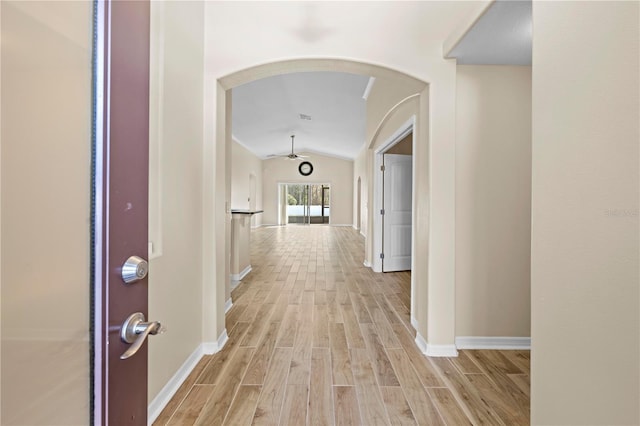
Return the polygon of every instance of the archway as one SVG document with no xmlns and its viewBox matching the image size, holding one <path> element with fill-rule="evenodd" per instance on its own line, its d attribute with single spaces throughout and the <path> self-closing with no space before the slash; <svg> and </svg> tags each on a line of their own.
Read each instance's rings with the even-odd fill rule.
<svg viewBox="0 0 640 426">
<path fill-rule="evenodd" d="M 210 216 L 209 226 L 204 223 L 205 239 L 212 235 L 212 239 L 205 242 L 205 259 L 213 259 L 215 263 L 210 272 L 205 269 L 204 280 L 217 283 L 214 288 L 205 286 L 204 297 L 215 301 L 216 308 L 204 314 L 205 328 L 212 324 L 219 329 L 205 330 L 205 336 L 215 337 L 224 335 L 224 311 L 221 307 L 230 296 L 229 271 L 229 258 L 221 253 L 229 253 L 230 239 L 230 216 L 228 212 L 230 193 L 229 155 L 231 143 L 231 89 L 254 80 L 279 74 L 310 71 L 331 71 L 355 73 L 372 76 L 392 88 L 396 86 L 404 88 L 394 97 L 386 97 L 387 106 L 375 111 L 368 111 L 368 119 L 375 123 L 367 133 L 366 168 L 366 182 L 373 181 L 373 151 L 385 138 L 385 123 L 392 127 L 395 120 L 402 119 L 402 107 L 408 98 L 416 100 L 411 105 L 411 113 L 416 116 L 415 134 L 416 140 L 414 188 L 416 193 L 414 208 L 416 224 L 412 232 L 412 240 L 416 242 L 415 247 L 416 266 L 412 274 L 412 286 L 411 319 L 417 333 L 416 342 L 427 355 L 456 356 L 453 327 L 445 329 L 445 344 L 434 345 L 431 350 L 427 345 L 430 319 L 430 309 L 438 298 L 429 295 L 433 291 L 430 281 L 431 253 L 435 245 L 429 231 L 433 217 L 431 213 L 430 150 L 430 93 L 428 84 L 406 74 L 381 66 L 341 59 L 298 59 L 259 65 L 238 71 L 218 79 L 205 78 L 205 93 L 215 94 L 215 98 L 205 95 L 205 115 L 210 111 L 215 118 L 215 122 L 205 125 L 205 142 L 211 136 L 210 152 L 213 158 L 205 158 L 205 193 L 218 194 L 213 198 L 205 202 L 205 223 Z M 441 306 L 446 304 L 446 311 L 438 313 L 448 317 L 443 323 L 453 325 L 454 314 L 453 282 L 449 282 L 450 286 Z M 371 236 L 367 234 L 365 264 L 370 265 L 373 253 Z M 373 200 L 373 185 L 367 185 L 367 200 Z M 373 209 L 367 209 L 367 223 L 373 223 Z M 213 233 L 207 234 L 209 228 Z"/>
</svg>

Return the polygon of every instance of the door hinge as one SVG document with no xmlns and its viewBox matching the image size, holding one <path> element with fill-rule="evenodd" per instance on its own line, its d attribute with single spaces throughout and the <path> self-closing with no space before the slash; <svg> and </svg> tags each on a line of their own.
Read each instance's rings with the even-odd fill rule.
<svg viewBox="0 0 640 426">
<path fill-rule="evenodd" d="M 380 253 L 380 259 L 384 259 L 384 253 Z"/>
<path fill-rule="evenodd" d="M 383 173 L 385 170 L 385 165 L 381 165 L 380 168 L 380 169 Z"/>
<path fill-rule="evenodd" d="M 381 215 L 385 215 L 385 209 L 381 209 L 380 212 Z"/>
</svg>

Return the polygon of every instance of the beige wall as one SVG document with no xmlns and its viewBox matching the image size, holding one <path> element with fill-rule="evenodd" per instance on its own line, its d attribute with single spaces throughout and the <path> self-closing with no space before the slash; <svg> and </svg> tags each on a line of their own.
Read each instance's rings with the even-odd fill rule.
<svg viewBox="0 0 640 426">
<path fill-rule="evenodd" d="M 639 92 L 639 2 L 533 2 L 533 45 L 532 274 L 532 424 L 640 425 L 639 276 Z"/>
<path fill-rule="evenodd" d="M 456 121 L 456 336 L 497 336 L 530 337 L 530 262 L 531 156 L 531 67 L 503 66 L 458 66 L 457 74 Z"/>
<path fill-rule="evenodd" d="M 91 73 L 92 7 L 90 2 L 3 2 L 1 28 L 2 45 L 1 56 L 1 185 L 1 238 L 2 254 L 0 266 L 1 292 L 2 424 L 88 424 L 89 417 L 89 289 L 91 122 Z"/>
<path fill-rule="evenodd" d="M 162 49 L 164 60 L 153 71 L 151 93 L 161 93 L 162 117 L 160 132 L 161 146 L 157 147 L 157 140 L 150 140 L 160 151 L 160 163 L 150 163 L 151 179 L 161 175 L 161 182 L 151 183 L 159 188 L 161 202 L 159 211 L 150 209 L 150 216 L 161 214 L 162 255 L 151 260 L 149 278 L 149 317 L 166 325 L 167 332 L 149 340 L 149 400 L 151 401 L 187 358 L 202 343 L 202 231 L 201 227 L 202 203 L 202 128 L 203 80 L 202 76 L 203 56 L 203 31 L 202 4 L 198 2 L 153 2 L 152 7 L 152 52 Z M 159 46 L 155 31 L 162 27 L 164 44 Z M 152 126 L 158 124 L 152 108 Z"/>
<path fill-rule="evenodd" d="M 262 160 L 250 151 L 235 141 L 233 141 L 231 152 L 232 157 L 231 172 L 231 209 L 249 209 L 251 204 L 249 200 L 251 192 L 251 176 L 255 176 L 255 210 L 261 210 L 263 205 L 262 194 Z M 262 222 L 262 214 L 257 214 L 252 216 L 251 223 L 253 227 L 260 226 Z"/>
<path fill-rule="evenodd" d="M 330 225 L 352 225 L 353 215 L 353 161 L 320 155 L 312 153 L 302 153 L 309 157 L 305 159 L 313 164 L 313 173 L 307 177 L 300 175 L 298 169 L 300 162 L 281 158 L 268 159 L 263 161 L 263 204 L 264 210 L 262 223 L 270 225 L 278 224 L 278 187 L 280 183 L 313 183 L 318 184 L 327 183 L 331 185 L 330 204 Z"/>
</svg>

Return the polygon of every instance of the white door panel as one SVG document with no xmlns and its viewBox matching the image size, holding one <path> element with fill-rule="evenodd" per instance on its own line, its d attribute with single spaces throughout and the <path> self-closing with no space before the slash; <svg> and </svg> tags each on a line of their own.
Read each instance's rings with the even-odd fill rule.
<svg viewBox="0 0 640 426">
<path fill-rule="evenodd" d="M 383 218 L 383 271 L 387 272 L 407 270 L 411 270 L 411 241 L 412 219 L 412 155 L 384 154 L 384 184 L 383 207 L 385 212 Z"/>
</svg>

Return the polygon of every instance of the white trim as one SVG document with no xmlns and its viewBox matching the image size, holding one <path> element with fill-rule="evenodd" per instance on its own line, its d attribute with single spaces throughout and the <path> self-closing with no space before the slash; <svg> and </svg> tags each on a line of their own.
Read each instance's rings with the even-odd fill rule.
<svg viewBox="0 0 640 426">
<path fill-rule="evenodd" d="M 228 340 L 227 332 L 225 328 L 219 337 L 216 342 L 204 342 L 202 345 L 204 354 L 209 355 L 214 354 L 220 351 L 224 346 Z"/>
<path fill-rule="evenodd" d="M 415 342 L 419 349 L 423 354 L 425 354 L 427 349 L 427 343 L 425 339 L 423 338 L 419 332 L 416 332 L 416 335 Z"/>
<path fill-rule="evenodd" d="M 412 327 L 417 330 L 418 328 L 419 323 L 418 322 L 412 315 L 410 320 Z"/>
<path fill-rule="evenodd" d="M 441 345 L 429 344 L 427 343 L 426 349 L 424 352 L 425 355 L 429 357 L 458 357 L 458 352 L 456 348 L 456 345 L 452 344 L 448 345 Z"/>
<path fill-rule="evenodd" d="M 152 425 L 157 418 L 168 403 L 175 394 L 181 385 L 193 370 L 204 354 L 204 344 L 200 344 L 170 379 L 151 402 L 148 406 L 148 426 Z"/>
<path fill-rule="evenodd" d="M 225 315 L 231 309 L 233 305 L 231 296 L 226 302 L 225 305 Z"/>
<path fill-rule="evenodd" d="M 373 87 L 374 83 L 376 79 L 375 77 L 370 77 L 368 81 L 367 85 L 362 96 L 362 99 L 367 100 Z"/>
<path fill-rule="evenodd" d="M 371 263 L 369 261 L 365 260 L 364 259 L 363 265 L 366 267 L 371 268 Z"/>
<path fill-rule="evenodd" d="M 252 269 L 251 266 L 252 265 L 248 265 L 243 271 L 238 274 L 232 274 L 230 275 L 231 279 L 231 281 L 241 281 L 244 277 L 250 273 Z"/>
<path fill-rule="evenodd" d="M 461 336 L 455 338 L 455 344 L 458 349 L 477 349 L 500 350 L 527 350 L 531 349 L 531 337 L 498 337 L 476 336 Z"/>
<path fill-rule="evenodd" d="M 362 228 L 360 231 L 360 235 L 364 237 L 365 238 L 366 238 L 366 234 L 362 231 Z"/>
</svg>

